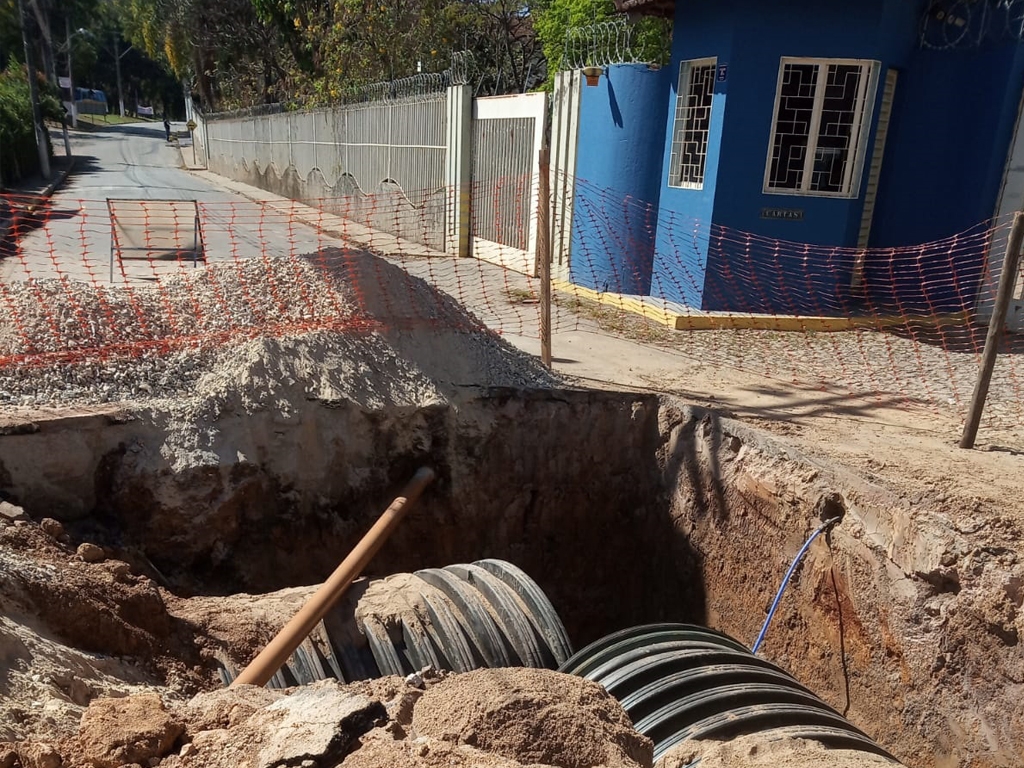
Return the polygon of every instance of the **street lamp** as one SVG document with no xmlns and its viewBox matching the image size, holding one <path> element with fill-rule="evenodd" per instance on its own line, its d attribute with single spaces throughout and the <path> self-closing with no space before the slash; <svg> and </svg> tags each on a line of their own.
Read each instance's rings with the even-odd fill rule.
<svg viewBox="0 0 1024 768">
<path fill-rule="evenodd" d="M 65 16 L 65 21 L 66 39 L 63 47 L 67 48 L 68 78 L 68 86 L 70 95 L 70 99 L 72 120 L 72 127 L 77 128 L 77 112 L 75 94 L 73 83 L 72 60 L 71 40 L 75 35 L 82 34 L 91 36 L 91 34 L 86 28 L 78 28 L 75 32 L 71 32 L 69 19 Z"/>
</svg>

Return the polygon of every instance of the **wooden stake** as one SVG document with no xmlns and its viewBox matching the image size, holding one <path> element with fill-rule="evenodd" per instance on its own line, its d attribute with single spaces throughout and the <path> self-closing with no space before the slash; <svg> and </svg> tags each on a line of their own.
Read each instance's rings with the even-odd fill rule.
<svg viewBox="0 0 1024 768">
<path fill-rule="evenodd" d="M 1021 248 L 1024 241 L 1024 213 L 1018 212 L 1015 216 L 1004 259 L 993 310 L 990 319 L 979 373 L 959 447 L 969 449 L 974 447 L 978 430 L 989 388 L 1007 313 L 1018 271 Z"/>
</svg>

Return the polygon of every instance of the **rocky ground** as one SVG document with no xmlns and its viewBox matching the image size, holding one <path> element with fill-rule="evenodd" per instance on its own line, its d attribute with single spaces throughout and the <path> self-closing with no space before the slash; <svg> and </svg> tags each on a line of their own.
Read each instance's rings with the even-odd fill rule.
<svg viewBox="0 0 1024 768">
<path fill-rule="evenodd" d="M 634 731 L 625 710 L 596 683 L 546 670 L 505 668 L 455 675 L 426 670 L 407 678 L 389 677 L 345 685 L 331 679 L 282 691 L 249 686 L 223 688 L 214 670 L 216 656 L 225 650 L 246 659 L 262 647 L 312 590 L 299 587 L 265 596 L 177 597 L 156 583 L 147 564 L 130 553 L 72 539 L 61 523 L 48 518 L 36 521 L 14 505 L 3 503 L 0 517 L 0 711 L 0 765 L 4 768 L 333 768 L 392 768 L 652 768 L 652 743 Z M 867 755 L 824 750 L 811 741 L 760 742 L 749 739 L 724 752 L 720 745 L 694 744 L 665 756 L 657 768 L 681 768 L 700 756 L 710 766 L 771 765 L 801 768 L 824 764 L 845 768 L 871 768 L 892 763 Z"/>
</svg>

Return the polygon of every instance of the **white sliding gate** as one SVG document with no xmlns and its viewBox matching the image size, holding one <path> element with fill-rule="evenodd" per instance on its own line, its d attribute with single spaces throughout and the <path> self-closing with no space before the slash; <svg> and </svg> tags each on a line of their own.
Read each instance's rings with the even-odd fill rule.
<svg viewBox="0 0 1024 768">
<path fill-rule="evenodd" d="M 473 105 L 472 138 L 472 252 L 473 256 L 521 273 L 536 275 L 535 248 L 537 234 L 538 162 L 544 135 L 547 98 L 544 92 L 475 99 Z"/>
</svg>

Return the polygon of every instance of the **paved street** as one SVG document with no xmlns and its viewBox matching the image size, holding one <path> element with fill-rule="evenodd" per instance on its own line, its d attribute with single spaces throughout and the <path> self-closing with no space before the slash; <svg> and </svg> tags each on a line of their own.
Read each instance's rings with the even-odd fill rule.
<svg viewBox="0 0 1024 768">
<path fill-rule="evenodd" d="M 181 169 L 179 149 L 165 142 L 161 124 L 139 123 L 72 133 L 72 151 L 77 160 L 75 173 L 52 199 L 47 222 L 21 237 L 19 254 L 0 260 L 0 279 L 9 280 L 63 276 L 93 282 L 110 283 L 112 230 L 107 200 L 140 201 L 197 201 L 193 203 L 115 203 L 122 247 L 143 247 L 148 250 L 123 252 L 125 258 L 114 264 L 113 282 L 153 280 L 157 276 L 191 267 L 181 259 L 177 249 L 192 248 L 195 212 L 198 208 L 206 257 L 211 261 L 269 253 L 306 252 L 335 241 L 324 238 L 308 227 L 296 226 L 287 216 L 217 187 Z M 55 140 L 54 145 L 60 151 L 63 142 Z"/>
</svg>

